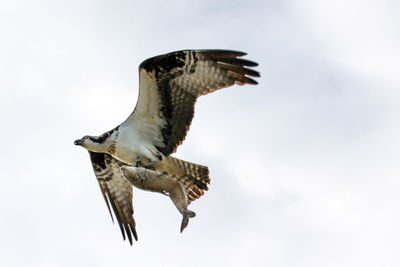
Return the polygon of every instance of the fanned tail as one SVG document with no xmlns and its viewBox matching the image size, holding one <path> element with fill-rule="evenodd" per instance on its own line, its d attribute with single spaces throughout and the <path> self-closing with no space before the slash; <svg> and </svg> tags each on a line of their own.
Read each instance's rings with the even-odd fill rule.
<svg viewBox="0 0 400 267">
<path fill-rule="evenodd" d="M 187 194 L 188 200 L 188 204 L 196 199 L 200 198 L 208 188 L 208 184 L 210 184 L 209 172 L 208 167 L 201 165 L 185 161 L 174 157 L 168 156 L 158 163 L 153 166 L 159 171 L 166 172 L 171 176 L 178 181 L 182 182 L 185 187 Z"/>
</svg>

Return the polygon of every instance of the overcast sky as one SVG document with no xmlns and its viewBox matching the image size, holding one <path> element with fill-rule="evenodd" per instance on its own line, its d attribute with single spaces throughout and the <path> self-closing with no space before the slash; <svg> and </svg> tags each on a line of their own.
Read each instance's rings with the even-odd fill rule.
<svg viewBox="0 0 400 267">
<path fill-rule="evenodd" d="M 0 201 L 0 266 L 301 266 L 308 267 L 333 266 L 400 266 L 400 213 L 400 122 L 400 45 L 399 0 L 362 0 L 236 1 L 4 1 L 0 1 L 0 109 L 2 128 L 0 135 L 2 141 Z M 124 120 L 134 108 L 138 92 L 138 64 L 148 57 L 186 48 L 214 48 L 246 51 L 248 59 L 258 62 L 261 75 L 258 86 L 235 86 L 200 98 L 190 132 L 175 156 L 210 167 L 211 189 L 200 199 L 191 204 L 190 209 L 197 213 L 183 233 L 179 233 L 181 216 L 168 198 L 159 194 L 134 189 L 134 206 L 139 240 L 131 246 L 123 241 L 117 225 L 113 225 L 98 186 L 86 151 L 73 145 L 74 140 L 86 134 L 97 135 L 111 129 Z"/>
</svg>

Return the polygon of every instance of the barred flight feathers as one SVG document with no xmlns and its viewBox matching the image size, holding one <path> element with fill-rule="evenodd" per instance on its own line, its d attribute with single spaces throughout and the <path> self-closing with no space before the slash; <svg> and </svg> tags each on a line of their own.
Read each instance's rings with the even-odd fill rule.
<svg viewBox="0 0 400 267">
<path fill-rule="evenodd" d="M 132 190 L 132 186 L 123 176 L 120 170 L 121 166 L 126 165 L 107 154 L 103 153 L 97 153 L 89 151 L 90 156 L 95 174 L 112 219 L 114 221 L 110 207 L 111 205 L 121 230 L 124 241 L 127 236 L 130 243 L 132 246 L 132 234 L 136 241 L 138 239 L 135 227 L 135 221 L 133 217 Z"/>
<path fill-rule="evenodd" d="M 249 67 L 257 67 L 258 63 L 239 58 L 247 54 L 243 52 L 224 50 L 182 50 L 150 58 L 139 65 L 140 83 L 138 102 L 134 111 L 128 119 L 122 124 L 134 128 L 136 132 L 142 132 L 141 136 L 145 136 L 149 142 L 155 145 L 160 152 L 167 156 L 175 151 L 184 140 L 194 115 L 194 106 L 198 97 L 212 92 L 216 90 L 236 84 L 258 84 L 250 77 L 260 77 L 259 73 Z M 143 125 L 151 125 L 151 127 L 143 127 Z M 148 128 L 152 130 L 143 130 Z"/>
</svg>

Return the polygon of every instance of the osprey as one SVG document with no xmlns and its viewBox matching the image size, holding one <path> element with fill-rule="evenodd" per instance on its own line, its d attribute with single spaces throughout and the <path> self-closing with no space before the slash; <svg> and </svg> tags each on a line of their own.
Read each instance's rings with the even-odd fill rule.
<svg viewBox="0 0 400 267">
<path fill-rule="evenodd" d="M 93 168 L 112 219 L 111 206 L 119 224 L 124 240 L 126 235 L 132 245 L 132 235 L 137 241 L 137 235 L 133 215 L 132 192 L 132 185 L 124 175 L 127 166 L 132 175 L 138 175 L 143 182 L 151 176 L 153 181 L 157 181 L 158 191 L 168 194 L 167 190 L 162 190 L 163 185 L 159 183 L 166 176 L 165 188 L 174 181 L 184 186 L 187 202 L 183 202 L 181 210 L 185 211 L 188 204 L 203 195 L 204 191 L 208 190 L 209 178 L 209 171 L 207 167 L 178 159 L 171 156 L 183 141 L 190 126 L 194 113 L 195 103 L 198 97 L 235 84 L 258 84 L 251 77 L 260 77 L 259 72 L 248 68 L 258 66 L 255 62 L 239 58 L 247 54 L 242 52 L 225 50 L 182 50 L 150 58 L 141 63 L 139 67 L 139 95 L 135 109 L 125 121 L 115 128 L 99 136 L 85 136 L 73 143 L 86 148 L 89 152 Z M 161 179 L 153 179 L 158 175 Z M 131 182 L 137 180 L 130 177 Z M 145 185 L 142 189 L 148 189 Z"/>
</svg>

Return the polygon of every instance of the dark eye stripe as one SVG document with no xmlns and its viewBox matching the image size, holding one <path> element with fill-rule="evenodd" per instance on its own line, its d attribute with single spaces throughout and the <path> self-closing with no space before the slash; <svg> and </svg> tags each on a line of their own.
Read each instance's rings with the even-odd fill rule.
<svg viewBox="0 0 400 267">
<path fill-rule="evenodd" d="M 102 140 L 96 139 L 92 137 L 89 137 L 90 140 L 97 143 L 102 143 Z"/>
</svg>

